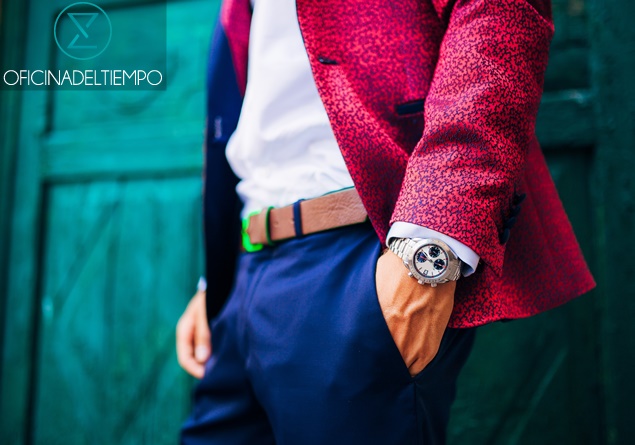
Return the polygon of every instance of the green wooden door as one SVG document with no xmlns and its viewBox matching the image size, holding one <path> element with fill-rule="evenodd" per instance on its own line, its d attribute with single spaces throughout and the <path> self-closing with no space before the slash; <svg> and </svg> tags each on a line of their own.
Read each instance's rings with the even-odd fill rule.
<svg viewBox="0 0 635 445">
<path fill-rule="evenodd" d="M 205 98 L 204 85 L 209 40 L 220 2 L 212 0 L 186 0 L 167 3 L 167 56 L 169 81 L 167 91 L 25 91 L 20 94 L 21 111 L 2 109 L 20 125 L 16 140 L 13 212 L 11 218 L 5 310 L 1 389 L 0 444 L 175 444 L 180 425 L 189 410 L 192 381 L 177 365 L 174 350 L 174 326 L 194 290 L 202 269 L 201 178 Z M 72 1 L 31 0 L 24 18 L 24 64 L 59 56 L 51 33 L 33 30 L 49 30 L 58 13 Z M 142 18 L 163 5 L 159 1 L 99 1 L 111 17 L 121 14 L 132 23 L 145 23 Z M 153 49 L 164 43 L 145 28 L 138 33 L 144 44 L 136 46 L 134 57 L 154 58 Z M 3 2 L 6 11 L 20 10 L 22 0 Z M 4 92 L 5 97 L 15 97 L 17 92 Z"/>
</svg>

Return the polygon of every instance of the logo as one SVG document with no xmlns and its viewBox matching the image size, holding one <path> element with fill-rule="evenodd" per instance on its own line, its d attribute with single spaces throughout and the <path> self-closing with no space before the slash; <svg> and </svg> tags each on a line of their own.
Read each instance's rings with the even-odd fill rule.
<svg viewBox="0 0 635 445">
<path fill-rule="evenodd" d="M 66 7 L 57 17 L 54 27 L 54 35 L 57 46 L 66 55 L 77 60 L 88 60 L 96 58 L 106 50 L 112 38 L 112 23 L 104 10 L 95 4 L 86 2 L 77 2 Z"/>
</svg>

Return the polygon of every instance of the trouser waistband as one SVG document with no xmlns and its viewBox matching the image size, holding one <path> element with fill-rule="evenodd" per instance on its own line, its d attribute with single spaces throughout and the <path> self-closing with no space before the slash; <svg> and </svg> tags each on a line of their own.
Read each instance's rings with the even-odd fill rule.
<svg viewBox="0 0 635 445">
<path fill-rule="evenodd" d="M 369 218 L 357 191 L 353 187 L 306 200 L 300 200 L 291 205 L 279 208 L 270 207 L 248 215 L 243 221 L 243 247 L 248 252 L 258 251 L 264 246 L 273 246 L 275 242 L 360 223 L 364 222 Z"/>
</svg>

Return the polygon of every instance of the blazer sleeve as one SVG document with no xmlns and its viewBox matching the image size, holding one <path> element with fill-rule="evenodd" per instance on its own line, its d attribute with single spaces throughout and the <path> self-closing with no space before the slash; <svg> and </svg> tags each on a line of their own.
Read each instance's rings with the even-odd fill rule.
<svg viewBox="0 0 635 445">
<path fill-rule="evenodd" d="M 509 216 L 524 167 L 529 145 L 535 142 L 535 121 L 540 101 L 553 26 L 549 1 L 505 0 L 468 0 L 451 2 L 433 1 L 441 19 L 447 21 L 447 29 L 442 42 L 435 72 L 424 108 L 425 123 L 423 135 L 409 159 L 405 176 L 391 221 L 401 221 L 421 225 L 453 237 L 475 251 L 487 265 L 502 274 L 505 240 L 501 236 L 505 219 Z"/>
</svg>

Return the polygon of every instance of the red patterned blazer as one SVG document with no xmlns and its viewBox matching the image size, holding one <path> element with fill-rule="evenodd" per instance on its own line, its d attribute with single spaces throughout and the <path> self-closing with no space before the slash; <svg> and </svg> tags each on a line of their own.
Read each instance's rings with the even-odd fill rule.
<svg viewBox="0 0 635 445">
<path fill-rule="evenodd" d="M 469 327 L 503 319 L 525 317 L 550 309 L 590 290 L 594 284 L 555 189 L 534 132 L 553 27 L 549 0 L 297 0 L 298 19 L 317 86 L 347 166 L 378 236 L 383 243 L 391 222 L 404 221 L 422 225 L 446 234 L 464 243 L 480 255 L 481 261 L 475 274 L 458 282 L 455 307 L 450 327 Z M 208 275 L 218 275 L 216 258 L 225 228 L 217 217 L 220 208 L 235 210 L 236 205 L 226 201 L 235 183 L 224 162 L 224 144 L 235 127 L 246 84 L 249 33 L 251 14 L 249 0 L 225 0 L 212 48 L 208 82 L 209 89 L 206 200 L 206 236 L 208 244 Z M 224 284 L 212 296 L 209 307 L 212 317 L 229 292 Z"/>
</svg>

